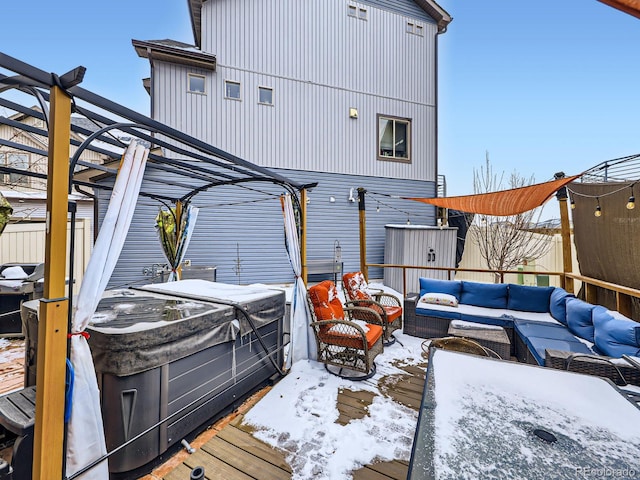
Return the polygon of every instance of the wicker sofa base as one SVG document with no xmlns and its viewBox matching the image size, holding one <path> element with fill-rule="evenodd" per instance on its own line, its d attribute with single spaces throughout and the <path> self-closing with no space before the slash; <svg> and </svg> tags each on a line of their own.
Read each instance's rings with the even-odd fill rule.
<svg viewBox="0 0 640 480">
<path fill-rule="evenodd" d="M 596 356 L 575 355 L 570 352 L 546 349 L 545 366 L 552 368 L 607 378 L 619 385 L 624 385 L 627 383 L 640 386 L 640 370 L 629 364 L 616 360 L 615 366 L 604 357 L 600 359 Z"/>
</svg>

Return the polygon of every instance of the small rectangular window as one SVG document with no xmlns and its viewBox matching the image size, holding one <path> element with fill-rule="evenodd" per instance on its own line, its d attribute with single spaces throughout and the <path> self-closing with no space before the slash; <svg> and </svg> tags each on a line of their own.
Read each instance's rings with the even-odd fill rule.
<svg viewBox="0 0 640 480">
<path fill-rule="evenodd" d="M 259 99 L 259 104 L 268 105 L 273 105 L 273 89 L 268 87 L 258 87 Z"/>
<path fill-rule="evenodd" d="M 363 8 L 359 8 L 358 13 L 358 18 L 362 20 L 367 20 L 367 9 Z"/>
<path fill-rule="evenodd" d="M 196 93 L 205 93 L 205 77 L 202 75 L 188 74 L 188 84 L 189 92 Z"/>
<path fill-rule="evenodd" d="M 410 119 L 399 118 L 387 116 L 378 115 L 378 160 L 390 160 L 410 163 L 411 123 Z"/>
<path fill-rule="evenodd" d="M 411 22 L 407 22 L 407 24 L 406 29 L 407 33 L 414 33 L 415 31 L 415 24 Z"/>
<path fill-rule="evenodd" d="M 225 81 L 225 98 L 239 100 L 241 99 L 240 84 L 239 82 L 231 81 Z"/>
<path fill-rule="evenodd" d="M 21 153 L 12 152 L 8 153 L 0 154 L 0 164 L 6 165 L 8 167 L 20 170 L 28 171 L 30 164 L 29 157 L 31 156 L 27 153 Z M 9 173 L 8 183 L 12 184 L 29 185 L 29 176 L 19 173 Z"/>
<path fill-rule="evenodd" d="M 423 30 L 424 30 L 423 26 L 421 25 L 416 25 L 416 29 L 415 31 L 416 35 L 421 36 L 425 35 L 424 34 Z"/>
<path fill-rule="evenodd" d="M 348 10 L 348 15 L 353 17 L 357 17 L 357 7 L 354 5 L 349 5 L 347 6 Z"/>
</svg>

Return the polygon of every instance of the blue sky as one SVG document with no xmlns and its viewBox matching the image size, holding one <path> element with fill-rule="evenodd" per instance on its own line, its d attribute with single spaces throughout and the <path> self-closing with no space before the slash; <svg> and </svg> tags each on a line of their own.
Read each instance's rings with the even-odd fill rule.
<svg viewBox="0 0 640 480">
<path fill-rule="evenodd" d="M 455 18 L 446 33 L 439 38 L 439 169 L 447 176 L 448 195 L 470 194 L 473 190 L 473 170 L 482 167 L 487 151 L 495 171 L 509 174 L 514 171 L 524 176 L 535 175 L 536 181 L 549 180 L 557 170 L 573 175 L 606 160 L 640 152 L 640 20 L 593 0 L 540 0 L 534 3 L 511 0 L 440 0 L 440 4 Z M 143 0 L 102 2 L 33 0 L 29 2 L 11 2 L 2 7 L 3 34 L 0 38 L 0 51 L 45 70 L 63 73 L 79 65 L 88 67 L 83 87 L 145 114 L 149 113 L 149 99 L 140 80 L 149 74 L 148 61 L 137 57 L 131 45 L 131 38 L 144 40 L 167 38 L 193 43 L 186 0 Z"/>
</svg>

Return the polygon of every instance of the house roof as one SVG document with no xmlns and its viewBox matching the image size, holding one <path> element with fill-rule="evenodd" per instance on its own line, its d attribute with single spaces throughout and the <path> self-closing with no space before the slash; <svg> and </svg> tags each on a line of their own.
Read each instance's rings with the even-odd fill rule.
<svg viewBox="0 0 640 480">
<path fill-rule="evenodd" d="M 448 25 L 452 20 L 452 17 L 439 5 L 433 0 L 415 0 L 415 3 L 419 6 L 429 15 L 435 20 L 438 27 L 438 32 L 445 32 Z M 190 16 L 195 43 L 197 47 L 201 47 L 201 26 L 201 11 L 204 0 L 188 0 Z M 625 0 L 633 2 L 634 0 Z"/>
<path fill-rule="evenodd" d="M 640 19 L 640 0 L 599 0 L 599 1 L 612 7 L 634 16 Z"/>
<path fill-rule="evenodd" d="M 216 66 L 216 56 L 203 52 L 196 46 L 169 39 L 141 41 L 133 39 L 132 43 L 138 55 L 143 58 L 148 58 L 150 61 L 154 59 L 210 70 L 215 70 Z"/>
</svg>

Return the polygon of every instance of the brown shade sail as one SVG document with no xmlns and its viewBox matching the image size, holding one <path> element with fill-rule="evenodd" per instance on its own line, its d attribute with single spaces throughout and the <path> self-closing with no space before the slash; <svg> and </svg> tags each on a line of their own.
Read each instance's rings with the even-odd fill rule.
<svg viewBox="0 0 640 480">
<path fill-rule="evenodd" d="M 599 1 L 612 7 L 634 16 L 640 18 L 640 0 L 599 0 Z"/>
<path fill-rule="evenodd" d="M 502 191 L 472 195 L 436 198 L 402 197 L 408 200 L 412 200 L 430 204 L 445 208 L 457 210 L 464 212 L 496 216 L 506 216 L 519 214 L 537 208 L 546 202 L 556 191 L 580 177 L 580 175 L 576 175 L 543 183 Z"/>
</svg>

